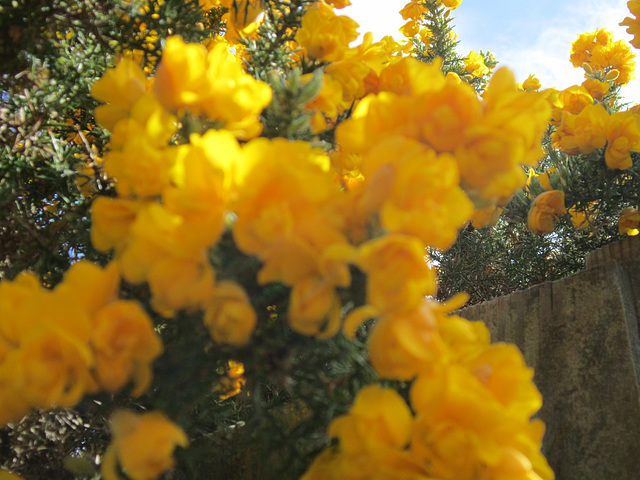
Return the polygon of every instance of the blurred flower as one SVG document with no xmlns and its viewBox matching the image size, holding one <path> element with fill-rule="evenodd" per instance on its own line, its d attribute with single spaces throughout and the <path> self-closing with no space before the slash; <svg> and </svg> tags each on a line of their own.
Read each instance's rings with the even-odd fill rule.
<svg viewBox="0 0 640 480">
<path fill-rule="evenodd" d="M 176 446 L 186 447 L 189 443 L 186 435 L 183 430 L 173 423 L 162 413 L 157 411 L 140 414 L 125 410 L 120 410 L 113 414 L 110 421 L 112 433 L 112 440 L 102 461 L 101 472 L 105 480 L 124 480 L 118 472 L 118 464 L 130 480 L 154 480 L 167 470 L 173 467 L 175 463 L 173 452 Z"/>
<path fill-rule="evenodd" d="M 483 57 L 479 54 L 472 50 L 464 60 L 465 66 L 465 71 L 475 77 L 480 77 L 489 73 L 489 68 L 485 65 Z"/>
<path fill-rule="evenodd" d="M 248 343 L 257 321 L 255 312 L 244 289 L 239 285 L 225 280 L 216 285 L 209 302 L 205 307 L 204 323 L 208 328 L 213 339 L 218 343 L 236 346 L 242 346 Z"/>
<path fill-rule="evenodd" d="M 623 210 L 620 214 L 618 222 L 618 227 L 620 235 L 636 236 L 640 231 L 640 213 L 636 207 L 628 207 Z"/>
<path fill-rule="evenodd" d="M 535 233 L 542 234 L 546 234 L 551 233 L 554 229 L 554 220 L 557 220 L 558 215 L 567 213 L 564 203 L 564 192 L 560 190 L 553 190 L 544 192 L 536 197 L 533 202 L 528 217 L 528 225 L 530 230 Z"/>
</svg>

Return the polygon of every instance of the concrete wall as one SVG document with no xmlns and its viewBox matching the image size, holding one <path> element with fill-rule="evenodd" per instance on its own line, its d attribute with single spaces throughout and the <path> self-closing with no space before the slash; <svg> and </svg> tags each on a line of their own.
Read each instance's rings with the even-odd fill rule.
<svg viewBox="0 0 640 480">
<path fill-rule="evenodd" d="M 545 401 L 539 415 L 547 424 L 543 449 L 559 480 L 640 480 L 640 340 L 638 316 L 640 309 L 640 238 L 630 237 L 589 254 L 586 269 L 565 279 L 540 285 L 461 310 L 459 314 L 468 319 L 485 321 L 495 340 L 515 343 L 523 352 L 528 365 L 535 369 L 535 381 Z"/>
</svg>

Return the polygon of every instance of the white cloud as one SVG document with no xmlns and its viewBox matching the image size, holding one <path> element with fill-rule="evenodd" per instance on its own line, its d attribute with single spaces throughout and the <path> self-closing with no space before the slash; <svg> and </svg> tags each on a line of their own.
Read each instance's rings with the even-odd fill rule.
<svg viewBox="0 0 640 480">
<path fill-rule="evenodd" d="M 494 30 L 483 34 L 488 37 L 478 36 L 479 29 L 475 29 L 473 23 L 482 21 L 471 15 L 465 15 L 465 3 L 469 1 L 469 10 L 479 7 L 471 2 L 478 0 L 464 0 L 459 9 L 453 12 L 461 20 L 453 24 L 459 24 L 460 43 L 459 52 L 465 54 L 471 50 L 491 50 L 502 64 L 514 70 L 519 81 L 523 81 L 530 74 L 535 74 L 544 87 L 565 88 L 583 81 L 583 70 L 572 66 L 569 60 L 571 45 L 580 33 L 593 31 L 597 28 L 606 28 L 614 33 L 614 38 L 628 41 L 632 39 L 619 24 L 628 15 L 627 0 L 557 0 L 556 8 L 539 22 L 531 21 L 527 23 L 521 18 L 514 18 L 505 13 L 505 18 L 498 19 L 503 28 L 499 31 Z M 378 40 L 385 35 L 391 35 L 399 39 L 404 37 L 397 31 L 404 22 L 398 12 L 409 0 L 352 0 L 352 6 L 343 9 L 340 13 L 350 16 L 360 24 L 360 34 L 370 31 L 374 33 L 374 40 Z M 622 94 L 630 101 L 640 101 L 640 78 L 623 87 Z M 473 45 L 465 40 L 465 30 L 475 33 Z M 491 12 L 493 16 L 500 10 L 493 1 Z M 511 13 L 518 7 L 511 4 Z M 489 7 L 481 4 L 480 8 Z"/>
<path fill-rule="evenodd" d="M 553 87 L 561 89 L 583 82 L 583 69 L 573 67 L 569 60 L 571 45 L 579 34 L 594 31 L 598 28 L 604 28 L 613 32 L 616 40 L 631 40 L 625 28 L 618 25 L 629 14 L 625 0 L 566 0 L 560 3 L 555 16 L 550 16 L 541 25 L 531 25 L 531 30 L 538 33 L 522 32 L 522 38 L 529 37 L 531 41 L 527 44 L 516 38 L 509 42 L 501 42 L 492 49 L 500 63 L 513 69 L 519 81 L 523 80 L 531 73 L 535 74 L 544 87 Z M 620 91 L 628 101 L 640 101 L 640 80 L 633 80 Z M 461 45 L 465 45 L 463 39 Z"/>
</svg>

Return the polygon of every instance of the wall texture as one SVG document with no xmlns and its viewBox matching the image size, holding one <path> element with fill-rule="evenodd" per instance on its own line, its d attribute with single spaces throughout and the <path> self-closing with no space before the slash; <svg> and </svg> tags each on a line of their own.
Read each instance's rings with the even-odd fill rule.
<svg viewBox="0 0 640 480">
<path fill-rule="evenodd" d="M 630 237 L 591 253 L 586 259 L 586 269 L 562 280 L 546 283 L 461 310 L 459 314 L 468 319 L 485 321 L 494 340 L 512 342 L 520 347 L 529 366 L 535 368 L 535 381 L 544 398 L 544 404 L 538 416 L 547 423 L 543 449 L 559 480 L 640 480 L 640 340 L 638 316 L 640 309 L 640 238 Z"/>
</svg>

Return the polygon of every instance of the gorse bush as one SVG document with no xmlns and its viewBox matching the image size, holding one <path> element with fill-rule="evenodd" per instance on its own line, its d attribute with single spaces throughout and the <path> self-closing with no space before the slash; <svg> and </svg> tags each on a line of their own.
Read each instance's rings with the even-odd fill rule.
<svg viewBox="0 0 640 480">
<path fill-rule="evenodd" d="M 637 153 L 640 149 L 640 114 L 635 106 L 623 111 L 617 94 L 633 73 L 632 48 L 602 30 L 578 37 L 570 60 L 585 69 L 586 82 L 561 92 L 542 88 L 533 76 L 521 84 L 487 52 L 458 55 L 451 13 L 460 1 L 414 0 L 402 9 L 406 40 L 358 38 L 357 22 L 339 12 L 349 1 L 259 0 L 27 2 L 18 0 L 0 8 L 3 59 L 0 203 L 6 214 L 1 220 L 0 345 L 0 452 L 4 478 L 90 478 L 145 480 L 160 478 L 445 479 L 548 480 L 554 475 L 540 451 L 545 425 L 533 418 L 543 402 L 520 352 L 511 344 L 491 344 L 487 327 L 452 313 L 471 298 L 473 302 L 576 270 L 582 253 L 620 235 L 639 233 Z M 637 29 L 636 19 L 626 18 L 631 33 Z"/>
</svg>

